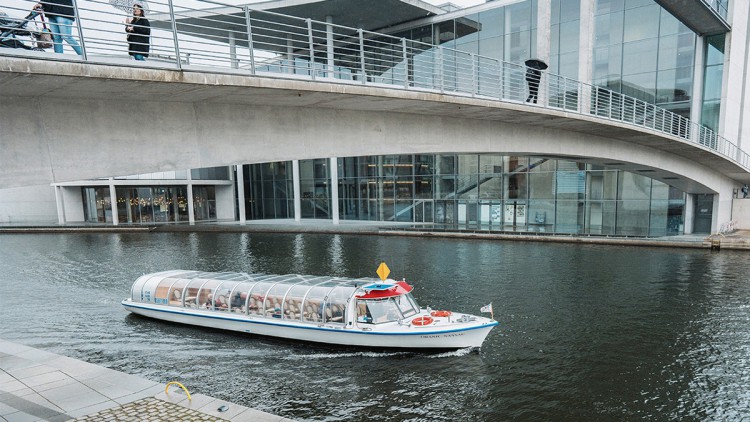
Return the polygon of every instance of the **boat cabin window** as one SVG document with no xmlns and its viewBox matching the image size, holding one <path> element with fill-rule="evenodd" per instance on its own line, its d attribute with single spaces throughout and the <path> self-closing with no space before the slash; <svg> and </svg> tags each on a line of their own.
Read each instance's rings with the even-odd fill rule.
<svg viewBox="0 0 750 422">
<path fill-rule="evenodd" d="M 302 306 L 304 310 L 302 318 L 305 321 L 319 323 L 323 321 L 324 310 L 323 305 L 325 298 L 336 284 L 334 281 L 317 285 L 313 287 L 309 290 Z"/>
<path fill-rule="evenodd" d="M 154 293 L 154 303 L 159 304 L 164 304 L 164 305 L 168 303 L 168 296 L 169 290 L 172 284 L 174 284 L 175 280 L 171 278 L 166 278 L 161 280 L 157 286 Z"/>
<path fill-rule="evenodd" d="M 252 289 L 250 293 L 250 298 L 248 302 L 249 314 L 254 315 L 260 315 L 263 309 L 263 305 L 266 294 L 273 284 L 265 282 L 258 282 Z"/>
<path fill-rule="evenodd" d="M 306 293 L 309 291 L 311 287 L 309 282 L 302 282 L 291 287 L 287 294 L 282 307 L 283 318 L 286 319 L 300 320 L 304 311 L 302 307 L 302 302 Z"/>
<path fill-rule="evenodd" d="M 234 289 L 231 295 L 230 305 L 230 309 L 232 312 L 243 313 L 243 314 L 247 313 L 248 294 L 254 284 L 250 283 L 239 283 Z"/>
<path fill-rule="evenodd" d="M 198 294 L 198 301 L 199 307 L 206 309 L 213 309 L 215 297 L 216 289 L 221 283 L 220 281 L 216 280 L 208 280 L 201 288 Z"/>
<path fill-rule="evenodd" d="M 324 306 L 324 322 L 329 323 L 339 323 L 343 324 L 346 320 L 346 309 L 348 300 L 352 295 L 354 291 L 354 286 L 343 286 L 341 285 L 334 288 L 329 294 Z"/>
<path fill-rule="evenodd" d="M 199 304 L 197 301 L 199 292 L 201 288 L 206 281 L 205 279 L 194 279 L 189 282 L 186 289 L 187 289 L 185 296 L 185 307 L 190 307 L 197 308 Z"/>
<path fill-rule="evenodd" d="M 382 324 L 380 323 L 394 322 L 403 318 L 398 306 L 394 298 L 388 298 L 386 299 L 379 299 L 357 300 L 357 306 L 358 312 L 357 321 L 361 323 Z"/>
<path fill-rule="evenodd" d="M 217 310 L 225 311 L 229 311 L 230 305 L 232 298 L 232 292 L 235 288 L 239 282 L 233 281 L 226 281 L 217 288 L 215 299 L 215 305 Z"/>
<path fill-rule="evenodd" d="M 182 298 L 185 287 L 189 281 L 185 279 L 179 279 L 171 285 L 170 290 L 168 294 L 169 305 L 174 306 L 182 306 Z"/>
<path fill-rule="evenodd" d="M 273 285 L 266 296 L 264 303 L 264 314 L 266 317 L 281 318 L 281 308 L 283 299 L 287 291 L 291 287 L 287 284 L 282 283 L 278 283 Z"/>
<path fill-rule="evenodd" d="M 401 312 L 404 318 L 417 314 L 419 312 L 419 308 L 416 303 L 410 292 L 393 298 L 393 299 L 396 304 Z"/>
</svg>

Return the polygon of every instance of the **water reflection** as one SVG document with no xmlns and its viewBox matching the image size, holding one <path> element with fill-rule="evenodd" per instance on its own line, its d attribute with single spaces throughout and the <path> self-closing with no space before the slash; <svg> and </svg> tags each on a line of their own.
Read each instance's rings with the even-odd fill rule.
<svg viewBox="0 0 750 422">
<path fill-rule="evenodd" d="M 745 281 L 750 265 L 742 253 L 642 248 L 341 235 L 214 233 L 6 235 L 0 236 L 0 307 L 2 337 L 159 381 L 180 380 L 194 390 L 300 420 L 465 420 L 488 421 L 515 419 L 559 420 L 656 419 L 737 419 L 750 414 L 750 306 L 750 285 Z M 134 279 L 143 273 L 179 268 L 213 271 L 324 274 L 353 277 L 372 276 L 381 258 L 387 261 L 395 277 L 415 283 L 415 294 L 422 305 L 473 313 L 492 300 L 500 326 L 490 335 L 479 353 L 464 351 L 433 355 L 339 349 L 176 325 L 129 315 L 120 305 Z"/>
</svg>

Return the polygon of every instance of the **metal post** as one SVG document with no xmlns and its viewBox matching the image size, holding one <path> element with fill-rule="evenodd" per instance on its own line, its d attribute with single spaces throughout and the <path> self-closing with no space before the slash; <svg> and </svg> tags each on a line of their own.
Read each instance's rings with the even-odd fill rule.
<svg viewBox="0 0 750 422">
<path fill-rule="evenodd" d="M 436 64 L 438 72 L 439 72 L 438 77 L 440 92 L 444 93 L 443 58 L 442 47 L 437 46 L 437 57 Z"/>
<path fill-rule="evenodd" d="M 477 82 L 477 67 L 476 62 L 477 58 L 475 54 L 476 53 L 470 53 L 472 69 L 472 97 L 476 96 L 478 83 Z"/>
<path fill-rule="evenodd" d="M 335 78 L 334 46 L 333 29 L 331 16 L 326 16 L 326 77 L 331 78 Z"/>
<path fill-rule="evenodd" d="M 409 68 L 407 50 L 407 42 L 405 37 L 401 37 L 402 42 L 402 46 L 403 60 L 405 68 L 404 73 L 404 85 L 405 89 L 409 89 Z"/>
<path fill-rule="evenodd" d="M 173 2 L 172 0 L 168 0 L 169 11 L 172 29 L 173 36 L 174 48 L 176 59 L 176 65 L 178 69 L 182 69 L 181 58 L 177 33 L 177 29 L 175 16 L 174 11 Z"/>
<path fill-rule="evenodd" d="M 312 80 L 316 80 L 315 71 L 316 73 L 315 66 L 315 60 L 314 41 L 312 29 L 312 20 L 308 18 L 307 20 L 308 37 L 310 57 L 310 73 Z"/>
<path fill-rule="evenodd" d="M 85 43 L 83 36 L 81 21 L 82 21 L 77 5 L 77 1 L 73 0 L 72 3 L 74 8 L 77 30 L 79 36 L 81 52 L 82 52 L 81 57 L 82 55 L 83 60 L 87 60 L 87 54 L 86 50 Z"/>
<path fill-rule="evenodd" d="M 247 31 L 247 35 L 248 47 L 250 59 L 250 65 L 251 75 L 256 73 L 254 57 L 254 52 L 252 30 L 249 7 L 248 6 L 244 6 L 245 15 L 246 19 Z"/>
<path fill-rule="evenodd" d="M 362 84 L 365 84 L 367 78 L 366 73 L 365 56 L 363 35 L 363 31 L 360 27 L 358 30 L 360 50 L 360 61 L 362 76 Z"/>
</svg>

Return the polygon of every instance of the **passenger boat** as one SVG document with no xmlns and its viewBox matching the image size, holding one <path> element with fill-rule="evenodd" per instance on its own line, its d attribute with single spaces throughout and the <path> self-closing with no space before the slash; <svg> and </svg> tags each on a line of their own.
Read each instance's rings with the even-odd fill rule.
<svg viewBox="0 0 750 422">
<path fill-rule="evenodd" d="M 411 293 L 413 287 L 404 281 L 369 278 L 354 279 L 297 275 L 273 275 L 226 272 L 205 272 L 181 270 L 172 270 L 140 276 L 133 284 L 130 297 L 121 302 L 130 312 L 148 317 L 174 322 L 302 341 L 361 347 L 411 349 L 444 349 L 479 348 L 488 334 L 498 323 L 493 319 L 466 314 L 419 308 Z"/>
</svg>

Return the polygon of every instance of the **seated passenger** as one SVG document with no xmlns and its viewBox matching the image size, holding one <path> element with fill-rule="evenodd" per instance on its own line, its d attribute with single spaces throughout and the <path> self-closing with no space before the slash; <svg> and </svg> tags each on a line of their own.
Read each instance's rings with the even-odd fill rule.
<svg viewBox="0 0 750 422">
<path fill-rule="evenodd" d="M 213 297 L 212 295 L 208 295 L 207 299 L 203 306 L 208 309 L 211 309 L 213 306 Z"/>
<path fill-rule="evenodd" d="M 246 293 L 242 293 L 238 292 L 233 296 L 231 303 L 231 307 L 234 308 L 238 308 L 244 305 L 245 303 Z M 244 299 L 242 296 L 243 294 L 245 297 Z"/>
</svg>

